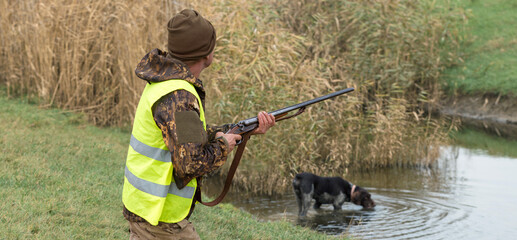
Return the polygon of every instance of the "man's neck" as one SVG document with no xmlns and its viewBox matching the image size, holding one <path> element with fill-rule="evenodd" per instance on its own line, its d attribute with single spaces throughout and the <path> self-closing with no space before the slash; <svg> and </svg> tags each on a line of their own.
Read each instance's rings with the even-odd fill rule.
<svg viewBox="0 0 517 240">
<path fill-rule="evenodd" d="M 202 61 L 198 61 L 195 63 L 187 65 L 189 66 L 189 68 L 190 72 L 197 78 L 199 78 L 201 73 L 205 67 L 204 66 L 204 62 Z"/>
</svg>

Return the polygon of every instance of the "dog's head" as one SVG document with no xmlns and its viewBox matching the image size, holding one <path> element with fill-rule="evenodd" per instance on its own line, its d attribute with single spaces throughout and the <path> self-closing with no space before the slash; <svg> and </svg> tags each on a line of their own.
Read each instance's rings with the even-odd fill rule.
<svg viewBox="0 0 517 240">
<path fill-rule="evenodd" d="M 371 198 L 371 194 L 366 190 L 358 186 L 357 186 L 351 197 L 351 202 L 357 205 L 360 205 L 367 209 L 370 209 L 376 206 L 375 202 Z"/>
</svg>

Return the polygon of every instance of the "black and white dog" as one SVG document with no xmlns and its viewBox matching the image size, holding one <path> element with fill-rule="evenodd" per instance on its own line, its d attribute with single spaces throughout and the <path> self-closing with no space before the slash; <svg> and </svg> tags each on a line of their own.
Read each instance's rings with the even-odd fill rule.
<svg viewBox="0 0 517 240">
<path fill-rule="evenodd" d="M 306 216 L 308 210 L 310 205 L 311 199 L 315 199 L 314 208 L 318 208 L 323 204 L 333 204 L 334 210 L 339 210 L 344 202 L 351 202 L 357 205 L 362 205 L 364 208 L 369 209 L 375 207 L 375 202 L 371 199 L 371 195 L 364 189 L 358 186 L 354 185 L 340 177 L 322 177 L 309 173 L 298 173 L 293 180 L 293 186 L 296 196 L 299 208 L 299 216 Z"/>
</svg>

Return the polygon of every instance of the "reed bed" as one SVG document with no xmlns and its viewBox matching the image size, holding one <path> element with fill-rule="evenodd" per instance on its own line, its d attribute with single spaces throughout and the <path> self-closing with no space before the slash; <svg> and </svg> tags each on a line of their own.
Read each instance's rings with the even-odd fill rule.
<svg viewBox="0 0 517 240">
<path fill-rule="evenodd" d="M 1 27 L 1 50 L 2 64 L 0 81 L 6 85 L 10 95 L 28 95 L 30 99 L 46 107 L 57 107 L 87 114 L 93 123 L 100 125 L 127 125 L 131 123 L 143 85 L 134 75 L 134 68 L 144 52 L 153 47 L 162 46 L 166 36 L 164 32 L 159 30 L 172 14 L 178 11 L 175 5 L 159 1 L 149 4 L 142 4 L 138 1 L 79 1 L 75 0 L 29 1 L 6 1 L 0 3 L 2 8 Z"/>
<path fill-rule="evenodd" d="M 432 1 L 370 1 L 348 0 L 318 1 L 314 0 L 294 1 L 271 0 L 265 1 L 212 1 L 208 4 L 200 1 L 84 1 L 60 0 L 23 2 L 0 0 L 3 13 L 1 18 L 0 82 L 6 85 L 10 95 L 28 95 L 44 106 L 54 106 L 84 113 L 97 125 L 130 126 L 141 91 L 145 83 L 134 76 L 133 69 L 146 52 L 156 47 L 165 49 L 167 19 L 183 8 L 195 8 L 215 25 L 218 36 L 214 64 L 202 74 L 208 93 L 206 113 L 212 125 L 233 122 L 253 116 L 260 110 L 273 110 L 348 87 L 355 87 L 357 91 L 311 107 L 300 117 L 280 123 L 265 136 L 254 137 L 250 143 L 235 179 L 236 185 L 246 190 L 271 194 L 282 191 L 289 185 L 293 175 L 303 170 L 318 174 L 344 176 L 350 170 L 364 170 L 381 167 L 430 166 L 438 154 L 438 146 L 446 140 L 447 129 L 442 120 L 432 118 L 429 110 L 441 96 L 439 77 L 443 68 L 455 63 L 458 54 L 459 32 L 464 21 L 461 9 L 449 8 L 446 0 L 437 5 Z"/>
</svg>

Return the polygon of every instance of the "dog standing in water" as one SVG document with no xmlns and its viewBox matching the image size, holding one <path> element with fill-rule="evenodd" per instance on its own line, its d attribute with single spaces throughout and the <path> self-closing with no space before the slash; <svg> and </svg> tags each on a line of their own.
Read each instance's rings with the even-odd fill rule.
<svg viewBox="0 0 517 240">
<path fill-rule="evenodd" d="M 322 177 L 309 173 L 298 173 L 293 180 L 293 188 L 296 195 L 299 211 L 299 216 L 306 216 L 308 210 L 310 205 L 311 199 L 315 199 L 314 209 L 318 209 L 323 204 L 333 204 L 334 210 L 339 210 L 344 202 L 351 202 L 357 205 L 360 205 L 367 209 L 375 208 L 375 202 L 371 199 L 371 195 L 364 189 L 358 186 L 354 185 L 340 177 Z"/>
</svg>

